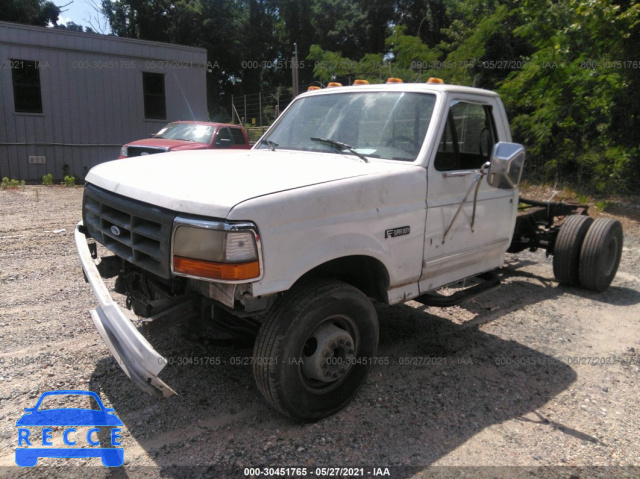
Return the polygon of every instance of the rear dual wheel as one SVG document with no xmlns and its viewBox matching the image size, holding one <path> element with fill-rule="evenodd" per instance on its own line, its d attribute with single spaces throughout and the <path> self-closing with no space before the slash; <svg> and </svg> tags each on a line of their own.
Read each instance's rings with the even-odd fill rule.
<svg viewBox="0 0 640 479">
<path fill-rule="evenodd" d="M 277 410 L 293 418 L 310 421 L 329 416 L 349 403 L 363 384 L 369 372 L 372 357 L 376 355 L 378 339 L 378 325 L 376 312 L 370 300 L 356 288 L 340 281 L 324 280 L 314 280 L 297 286 L 281 297 L 263 321 L 255 344 L 253 370 L 257 386 L 268 402 Z"/>
<path fill-rule="evenodd" d="M 580 285 L 584 288 L 600 292 L 605 291 L 614 279 L 620 263 L 623 241 L 623 234 L 622 227 L 619 221 L 601 218 L 594 221 L 587 233 L 581 248 L 579 272 Z"/>
<path fill-rule="evenodd" d="M 569 217 L 560 229 L 554 249 L 553 267 L 554 275 L 559 282 L 565 284 L 578 285 L 584 288 L 600 292 L 604 291 L 608 288 L 616 274 L 621 258 L 623 239 L 622 227 L 619 221 L 606 218 L 593 219 L 587 216 L 576 216 Z"/>
<path fill-rule="evenodd" d="M 594 220 L 591 217 L 583 215 L 575 215 L 567 218 L 561 227 L 555 242 L 553 261 L 553 269 L 555 278 L 561 283 L 571 285 L 579 285 L 579 266 L 581 249 L 585 237 Z"/>
</svg>

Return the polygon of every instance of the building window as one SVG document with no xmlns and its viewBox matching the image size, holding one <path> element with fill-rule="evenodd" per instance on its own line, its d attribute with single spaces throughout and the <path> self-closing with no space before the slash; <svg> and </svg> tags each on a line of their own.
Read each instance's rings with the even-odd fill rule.
<svg viewBox="0 0 640 479">
<path fill-rule="evenodd" d="M 41 88 L 38 65 L 36 61 L 21 60 L 13 59 L 10 62 L 12 71 L 12 75 L 14 96 L 15 112 L 26 113 L 43 113 L 42 107 Z"/>
<path fill-rule="evenodd" d="M 145 119 L 151 119 L 166 120 L 165 86 L 164 81 L 164 74 L 143 72 L 143 85 L 144 103 Z"/>
</svg>

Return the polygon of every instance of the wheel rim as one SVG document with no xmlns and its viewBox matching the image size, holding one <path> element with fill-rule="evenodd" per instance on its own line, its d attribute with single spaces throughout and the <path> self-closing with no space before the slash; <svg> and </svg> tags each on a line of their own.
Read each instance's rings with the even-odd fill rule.
<svg viewBox="0 0 640 479">
<path fill-rule="evenodd" d="M 343 315 L 335 315 L 326 318 L 314 329 L 306 340 L 300 356 L 302 360 L 299 366 L 301 379 L 306 389 L 315 394 L 325 394 L 339 387 L 348 376 L 354 365 L 359 346 L 359 335 L 353 319 Z"/>
</svg>

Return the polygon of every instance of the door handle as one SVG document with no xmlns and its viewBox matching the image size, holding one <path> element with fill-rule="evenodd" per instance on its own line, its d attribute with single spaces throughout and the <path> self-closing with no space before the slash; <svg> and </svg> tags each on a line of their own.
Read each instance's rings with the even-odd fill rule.
<svg viewBox="0 0 640 479">
<path fill-rule="evenodd" d="M 455 177 L 461 177 L 468 176 L 474 174 L 475 174 L 479 171 L 476 170 L 467 170 L 463 171 L 446 172 L 442 175 L 446 178 Z"/>
</svg>

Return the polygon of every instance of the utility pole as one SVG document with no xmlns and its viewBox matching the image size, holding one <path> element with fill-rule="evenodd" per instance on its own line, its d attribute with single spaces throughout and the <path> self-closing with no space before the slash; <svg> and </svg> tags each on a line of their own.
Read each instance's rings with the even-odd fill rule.
<svg viewBox="0 0 640 479">
<path fill-rule="evenodd" d="M 298 94 L 298 56 L 297 43 L 294 43 L 294 55 L 292 58 L 292 77 L 293 95 L 294 99 Z"/>
</svg>

